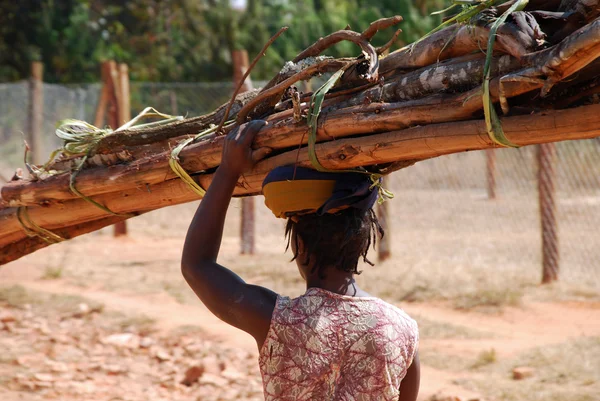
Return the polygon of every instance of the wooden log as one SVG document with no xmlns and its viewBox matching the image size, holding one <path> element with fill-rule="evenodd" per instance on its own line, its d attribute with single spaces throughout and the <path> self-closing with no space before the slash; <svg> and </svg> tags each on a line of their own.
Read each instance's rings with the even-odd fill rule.
<svg viewBox="0 0 600 401">
<path fill-rule="evenodd" d="M 600 51 L 600 23 L 596 20 L 556 46 L 542 51 L 526 55 L 520 60 L 523 70 L 515 76 L 526 74 L 531 77 L 549 78 L 547 89 L 565 77 L 581 69 L 597 58 Z M 173 147 L 173 138 L 183 135 L 194 134 L 208 127 L 209 123 L 218 123 L 224 107 L 224 105 L 214 113 L 161 127 L 140 131 L 126 130 L 107 137 L 102 140 L 97 152 L 102 154 L 110 153 L 114 160 L 102 165 L 111 165 L 120 160 L 125 162 L 162 152 Z M 434 65 L 419 71 L 419 82 L 422 75 L 427 77 L 426 83 L 422 88 L 425 92 L 439 90 L 457 90 L 476 83 L 480 78 L 480 65 L 472 64 L 471 69 L 450 68 L 443 74 L 441 68 L 449 65 Z M 369 93 L 359 94 L 345 104 L 339 101 L 333 102 L 333 108 L 339 108 L 345 105 L 360 104 L 366 100 L 409 99 L 418 95 L 416 80 L 413 73 L 409 73 L 392 79 L 390 84 L 386 83 L 384 92 L 379 88 L 372 88 Z M 232 110 L 234 115 L 245 104 L 254 101 L 256 93 L 239 95 Z M 502 74 L 512 70 L 514 59 L 505 64 L 500 57 L 498 74 Z M 479 57 L 470 56 L 450 61 L 450 65 L 473 61 Z M 60 162 L 53 166 L 56 170 L 67 169 L 72 162 L 65 164 Z M 407 83 L 409 88 L 402 89 Z M 124 149 L 126 154 L 122 155 Z"/>
<path fill-rule="evenodd" d="M 0 247 L 0 265 L 8 263 L 38 250 L 46 247 L 50 244 L 38 237 L 27 237 L 8 246 Z M 101 219 L 57 229 L 55 233 L 59 235 L 66 240 L 74 238 L 81 235 L 96 231 L 124 220 L 124 217 L 109 216 Z"/>
<path fill-rule="evenodd" d="M 479 88 L 465 94 L 445 95 L 437 95 L 424 99 L 399 103 L 375 103 L 365 106 L 354 106 L 322 114 L 319 123 L 318 138 L 320 142 L 334 138 L 387 131 L 406 128 L 410 126 L 469 119 L 482 108 L 481 97 L 474 97 Z M 170 151 L 126 164 L 84 169 L 77 176 L 77 187 L 81 192 L 89 196 L 124 190 L 134 187 L 143 188 L 175 177 L 168 164 Z M 5 185 L 1 190 L 2 199 L 12 206 L 46 204 L 50 202 L 73 199 L 77 197 L 68 189 L 69 173 L 49 177 L 37 182 L 18 182 Z M 285 112 L 267 119 L 271 124 L 263 129 L 256 139 L 256 146 L 277 149 L 293 148 L 307 142 L 306 133 L 308 128 L 305 123 L 292 123 L 291 112 Z M 211 169 L 219 165 L 222 149 L 223 136 L 187 146 L 180 154 L 181 165 L 188 171 L 195 172 Z M 513 93 L 521 93 L 537 86 L 519 86 Z"/>
<path fill-rule="evenodd" d="M 380 134 L 323 143 L 316 146 L 317 155 L 322 165 L 328 168 L 335 169 L 382 164 L 402 160 L 421 160 L 446 154 L 495 147 L 487 135 L 484 122 L 480 120 L 436 124 Z M 567 110 L 549 111 L 526 116 L 508 117 L 502 120 L 507 139 L 521 146 L 575 139 L 587 139 L 600 136 L 600 105 L 589 105 Z M 135 188 L 118 193 L 101 195 L 96 199 L 117 213 L 139 213 L 163 207 L 196 200 L 197 196 L 181 180 L 171 180 L 148 187 L 146 192 Z M 29 208 L 29 215 L 35 223 L 49 230 L 96 220 L 107 216 L 105 212 L 80 199 L 67 201 L 46 208 L 36 207 Z M 290 151 L 270 158 L 258 163 L 254 170 L 246 175 L 236 188 L 234 194 L 239 196 L 260 194 L 262 181 L 267 173 L 277 166 L 292 164 L 298 160 L 299 165 L 310 166 L 307 149 L 303 148 L 299 151 Z M 23 231 L 17 220 L 15 208 L 0 209 L 0 247 L 9 246 L 3 239 Z M 207 188 L 212 180 L 213 174 L 204 174 L 196 177 L 201 186 Z"/>
<path fill-rule="evenodd" d="M 455 25 L 437 32 L 414 45 L 410 45 L 391 53 L 380 61 L 380 72 L 384 74 L 396 69 L 410 69 L 419 68 L 437 63 L 437 62 L 479 51 L 486 51 L 487 45 L 489 30 L 483 27 L 476 27 L 460 25 Z M 536 46 L 530 43 L 522 43 L 516 38 L 508 35 L 498 34 L 495 48 L 498 52 L 512 55 L 514 57 L 519 58 L 532 51 L 536 50 Z"/>
<path fill-rule="evenodd" d="M 356 135 L 384 132 L 407 128 L 411 126 L 463 120 L 471 118 L 482 109 L 481 88 L 477 87 L 470 91 L 462 93 L 433 95 L 423 99 L 393 103 L 374 103 L 364 106 L 355 106 L 321 113 L 317 136 L 319 142 Z M 79 190 L 89 196 L 125 190 L 135 187 L 143 189 L 148 185 L 152 185 L 176 177 L 167 164 L 171 153 L 165 152 L 127 164 L 83 170 L 78 174 L 77 185 Z M 76 198 L 68 188 L 69 174 L 55 175 L 36 182 L 16 182 L 5 185 L 1 190 L 2 199 L 12 206 L 44 204 Z M 258 147 L 270 147 L 274 149 L 296 148 L 300 143 L 306 144 L 307 127 L 305 123 L 293 123 L 291 110 L 276 114 L 268 118 L 270 125 L 264 128 L 258 135 L 254 144 Z M 181 164 L 187 171 L 196 172 L 210 169 L 220 165 L 223 136 L 187 146 L 180 154 Z M 513 85 L 505 90 L 505 96 L 513 97 L 541 87 L 544 82 L 536 81 Z M 499 79 L 491 81 L 491 94 L 493 99 L 498 99 L 499 89 Z"/>
</svg>

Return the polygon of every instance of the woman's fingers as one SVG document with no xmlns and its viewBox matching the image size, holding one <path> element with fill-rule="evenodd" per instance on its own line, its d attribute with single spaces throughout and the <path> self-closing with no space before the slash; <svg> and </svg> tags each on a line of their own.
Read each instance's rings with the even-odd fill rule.
<svg viewBox="0 0 600 401">
<path fill-rule="evenodd" d="M 273 149 L 269 147 L 263 147 L 253 151 L 252 155 L 252 159 L 254 163 L 255 163 L 261 160 L 271 153 Z"/>
<path fill-rule="evenodd" d="M 268 125 L 267 121 L 261 120 L 253 120 L 247 124 L 241 135 L 241 139 L 245 145 L 250 146 L 252 143 L 256 135 L 264 126 Z"/>
</svg>

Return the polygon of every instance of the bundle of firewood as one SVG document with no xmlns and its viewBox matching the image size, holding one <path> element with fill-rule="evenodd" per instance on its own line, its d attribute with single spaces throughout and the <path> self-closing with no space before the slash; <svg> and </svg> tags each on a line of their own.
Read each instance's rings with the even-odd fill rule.
<svg viewBox="0 0 600 401">
<path fill-rule="evenodd" d="M 415 43 L 383 57 L 388 47 L 374 48 L 369 41 L 378 31 L 400 23 L 400 16 L 376 21 L 362 33 L 344 29 L 321 39 L 290 61 L 264 88 L 242 94 L 210 114 L 141 129 L 133 127 L 102 134 L 80 153 L 66 151 L 28 179 L 16 179 L 1 188 L 0 209 L 0 265 L 48 245 L 92 231 L 147 211 L 198 199 L 198 191 L 190 190 L 190 178 L 202 189 L 207 189 L 220 162 L 223 135 L 250 120 L 263 118 L 270 123 L 256 137 L 255 146 L 273 148 L 272 154 L 241 179 L 235 192 L 237 196 L 260 194 L 262 180 L 273 167 L 295 163 L 325 169 L 363 168 L 381 175 L 429 158 L 457 152 L 504 146 L 519 146 L 600 136 L 600 0 L 526 1 L 474 1 L 439 29 Z M 361 57 L 336 59 L 320 55 L 339 41 L 353 41 L 362 51 Z M 326 73 L 335 73 L 325 86 L 313 93 L 300 93 L 296 84 Z M 186 183 L 172 167 L 174 162 L 189 175 Z M 185 139 L 190 142 L 175 155 L 172 150 Z M 201 131 L 205 134 L 190 141 Z"/>
</svg>

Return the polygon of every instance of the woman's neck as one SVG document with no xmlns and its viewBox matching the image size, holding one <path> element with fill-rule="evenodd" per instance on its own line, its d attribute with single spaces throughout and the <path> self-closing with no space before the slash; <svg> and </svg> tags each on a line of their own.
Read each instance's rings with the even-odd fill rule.
<svg viewBox="0 0 600 401">
<path fill-rule="evenodd" d="M 345 272 L 334 268 L 330 268 L 326 269 L 324 278 L 319 277 L 319 273 L 317 272 L 309 277 L 307 279 L 307 289 L 316 287 L 336 294 L 360 297 L 371 296 L 359 288 L 355 281 L 353 273 Z"/>
</svg>

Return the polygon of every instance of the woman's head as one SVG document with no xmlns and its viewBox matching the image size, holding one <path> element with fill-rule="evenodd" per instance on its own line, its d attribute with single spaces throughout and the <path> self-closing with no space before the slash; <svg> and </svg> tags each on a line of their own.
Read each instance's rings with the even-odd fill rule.
<svg viewBox="0 0 600 401">
<path fill-rule="evenodd" d="M 299 216 L 293 219 L 288 219 L 285 232 L 288 242 L 288 249 L 290 245 L 294 254 L 292 261 L 295 259 L 304 275 L 318 274 L 320 278 L 325 278 L 327 268 L 335 268 L 349 273 L 360 274 L 357 268 L 360 259 L 373 266 L 366 256 L 372 243 L 374 246 L 378 236 L 380 239 L 384 234 L 375 214 L 372 209 L 364 210 L 349 208 L 333 214 L 327 213 L 322 215 L 310 214 Z"/>
</svg>

